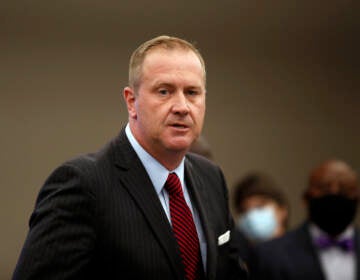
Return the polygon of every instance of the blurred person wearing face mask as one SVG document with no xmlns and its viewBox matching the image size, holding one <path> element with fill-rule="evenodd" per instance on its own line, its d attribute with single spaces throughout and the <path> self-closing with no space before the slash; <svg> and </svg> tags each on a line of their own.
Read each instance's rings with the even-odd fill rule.
<svg viewBox="0 0 360 280">
<path fill-rule="evenodd" d="M 313 169 L 310 173 L 308 185 L 302 197 L 307 208 L 308 219 L 298 228 L 289 232 L 280 239 L 261 244 L 256 250 L 256 267 L 254 279 L 283 280 L 296 280 L 300 279 L 315 280 L 351 280 L 360 279 L 360 264 L 358 256 L 360 252 L 360 234 L 353 224 L 356 213 L 359 195 L 359 184 L 356 172 L 345 162 L 338 160 L 328 160 Z"/>
<path fill-rule="evenodd" d="M 267 174 L 259 172 L 254 172 L 241 179 L 235 186 L 233 200 L 235 210 L 237 230 L 236 232 L 237 242 L 241 256 L 247 263 L 252 253 L 252 247 L 256 244 L 282 235 L 286 232 L 288 219 L 288 205 L 285 196 L 280 190 L 273 179 Z"/>
</svg>

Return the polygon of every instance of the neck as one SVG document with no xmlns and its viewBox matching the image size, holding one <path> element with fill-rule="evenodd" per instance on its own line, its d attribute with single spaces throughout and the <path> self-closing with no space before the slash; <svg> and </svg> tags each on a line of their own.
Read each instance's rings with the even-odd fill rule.
<svg viewBox="0 0 360 280">
<path fill-rule="evenodd" d="M 181 150 L 177 150 L 165 149 L 164 147 L 152 145 L 147 144 L 138 134 L 138 131 L 133 127 L 132 126 L 130 121 L 130 126 L 131 132 L 133 136 L 141 147 L 155 159 L 168 170 L 171 171 L 175 169 L 179 166 L 188 150 L 188 149 Z"/>
<path fill-rule="evenodd" d="M 180 164 L 184 157 L 186 153 L 187 152 L 174 152 L 164 153 L 159 156 L 156 156 L 152 154 L 149 152 L 157 161 L 161 163 L 164 167 L 170 171 L 171 171 L 177 168 Z"/>
<path fill-rule="evenodd" d="M 285 228 L 282 227 L 278 227 L 278 228 L 275 232 L 273 237 L 275 238 L 278 237 L 283 236 L 281 235 L 285 234 Z"/>
</svg>

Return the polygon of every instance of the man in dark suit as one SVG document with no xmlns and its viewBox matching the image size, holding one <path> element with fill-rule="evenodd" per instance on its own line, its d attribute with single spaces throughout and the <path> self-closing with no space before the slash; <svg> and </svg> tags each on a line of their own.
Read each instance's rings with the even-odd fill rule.
<svg viewBox="0 0 360 280">
<path fill-rule="evenodd" d="M 252 279 L 285 280 L 351 280 L 360 279 L 360 263 L 359 259 L 360 247 L 360 238 L 358 230 L 353 224 L 356 212 L 359 196 L 359 185 L 356 173 L 349 165 L 342 161 L 336 160 L 329 160 L 314 169 L 310 174 L 308 186 L 304 194 L 304 200 L 307 206 L 308 214 L 308 220 L 298 228 L 277 239 L 259 245 L 256 251 Z"/>
<path fill-rule="evenodd" d="M 204 61 L 196 48 L 186 41 L 175 37 L 161 36 L 145 42 L 135 51 L 130 59 L 129 84 L 123 92 L 129 115 L 129 122 L 117 137 L 98 152 L 78 157 L 65 163 L 55 170 L 46 181 L 40 192 L 30 222 L 30 229 L 14 273 L 13 279 L 210 279 L 241 279 L 242 271 L 239 266 L 236 249 L 232 244 L 233 223 L 228 207 L 228 196 L 224 178 L 220 169 L 205 158 L 187 153 L 191 145 L 201 133 L 205 112 L 205 85 L 206 75 Z"/>
</svg>

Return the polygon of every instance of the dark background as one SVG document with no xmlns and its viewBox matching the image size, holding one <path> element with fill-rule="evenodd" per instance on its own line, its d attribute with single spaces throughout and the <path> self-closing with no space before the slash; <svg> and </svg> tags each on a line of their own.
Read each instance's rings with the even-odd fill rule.
<svg viewBox="0 0 360 280">
<path fill-rule="evenodd" d="M 96 150 L 117 133 L 128 119 L 121 92 L 127 81 L 128 60 L 133 50 L 143 41 L 162 34 L 179 36 L 196 43 L 207 63 L 208 79 L 207 113 L 204 134 L 211 146 L 217 163 L 223 168 L 230 190 L 236 180 L 252 170 L 262 170 L 273 176 L 289 197 L 291 204 L 291 227 L 300 222 L 305 214 L 300 199 L 310 169 L 323 160 L 335 157 L 348 162 L 360 172 L 360 119 L 359 44 L 360 10 L 356 1 L 176 1 L 94 1 L 88 0 L 36 1 L 8 1 L 0 5 L 0 113 L 1 137 L 0 186 L 1 260 L 0 279 L 9 279 L 27 232 L 27 224 L 39 189 L 50 172 L 63 161 L 80 153 Z"/>
</svg>

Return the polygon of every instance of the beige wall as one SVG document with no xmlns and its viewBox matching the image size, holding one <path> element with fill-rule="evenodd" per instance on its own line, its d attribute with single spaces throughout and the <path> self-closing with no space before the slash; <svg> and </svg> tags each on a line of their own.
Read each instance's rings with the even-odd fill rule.
<svg viewBox="0 0 360 280">
<path fill-rule="evenodd" d="M 343 158 L 360 171 L 360 116 L 359 112 L 360 98 L 358 38 L 359 18 L 346 0 L 324 6 L 302 2 L 296 5 L 284 0 L 266 4 L 225 1 L 217 2 L 199 1 L 187 6 L 182 2 L 174 6 L 164 2 L 156 6 L 145 1 L 133 1 L 132 6 L 126 6 L 120 1 L 64 1 L 57 3 L 42 1 L 19 3 L 10 0 L 0 11 L 0 95 L 1 154 L 0 167 L 0 194 L 1 252 L 0 279 L 9 279 L 27 232 L 27 224 L 39 189 L 51 170 L 65 160 L 80 153 L 96 150 L 119 131 L 126 122 L 127 116 L 120 92 L 126 84 L 128 59 L 133 49 L 144 40 L 160 34 L 173 34 L 196 42 L 203 53 L 208 67 L 207 117 L 204 133 L 212 147 L 215 159 L 222 167 L 230 188 L 238 178 L 251 170 L 263 170 L 274 176 L 289 197 L 292 209 L 291 227 L 301 221 L 304 215 L 300 197 L 310 167 L 329 157 Z"/>
</svg>

